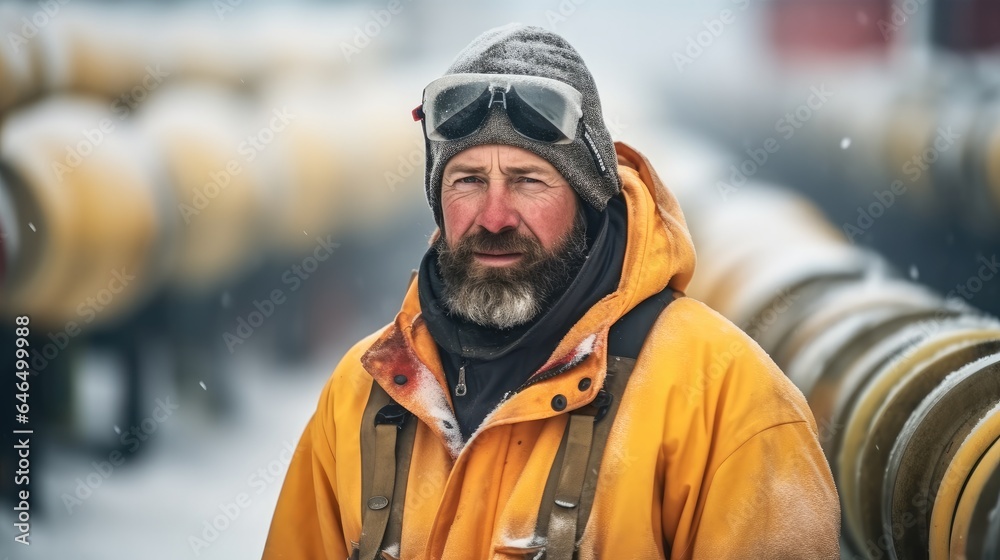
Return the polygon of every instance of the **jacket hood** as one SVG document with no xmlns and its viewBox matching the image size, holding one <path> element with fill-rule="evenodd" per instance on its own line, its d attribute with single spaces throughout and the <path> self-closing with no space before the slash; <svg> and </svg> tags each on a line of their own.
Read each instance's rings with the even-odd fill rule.
<svg viewBox="0 0 1000 560">
<path fill-rule="evenodd" d="M 594 399 L 604 380 L 608 331 L 615 322 L 642 301 L 668 287 L 683 293 L 690 281 L 695 267 L 695 252 L 681 209 L 675 197 L 662 183 L 646 158 L 630 146 L 619 142 L 615 144 L 627 213 L 627 241 L 621 277 L 617 289 L 597 302 L 568 331 L 547 361 L 518 393 L 500 404 L 482 424 L 480 431 L 493 425 L 539 419 L 557 414 L 550 405 L 553 393 L 565 395 L 568 402 L 565 412 L 584 406 Z M 416 282 L 411 282 L 399 314 L 362 357 L 363 366 L 394 400 L 415 414 L 440 436 L 454 458 L 464 446 L 452 409 L 448 387 L 436 346 L 422 318 Z M 589 390 L 577 390 L 578 383 L 584 376 L 594 379 Z"/>
</svg>

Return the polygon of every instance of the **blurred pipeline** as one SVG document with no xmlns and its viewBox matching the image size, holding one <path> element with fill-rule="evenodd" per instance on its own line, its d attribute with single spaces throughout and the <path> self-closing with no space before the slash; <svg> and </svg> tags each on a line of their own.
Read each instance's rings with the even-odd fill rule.
<svg viewBox="0 0 1000 560">
<path fill-rule="evenodd" d="M 47 440 L 102 456 L 125 443 L 111 428 L 136 426 L 148 412 L 144 404 L 168 391 L 200 404 L 208 416 L 227 417 L 234 410 L 232 359 L 237 352 L 262 353 L 297 363 L 329 350 L 330 339 L 359 336 L 390 318 L 396 302 L 383 299 L 402 290 L 414 247 L 421 248 L 428 232 L 394 218 L 421 208 L 422 136 L 409 116 L 415 98 L 413 90 L 346 64 L 341 45 L 353 42 L 355 27 L 330 22 L 357 22 L 361 7 L 308 7 L 311 18 L 290 17 L 287 11 L 248 10 L 219 25 L 211 11 L 133 7 L 125 9 L 58 4 L 63 13 L 49 17 L 34 4 L 0 4 L 0 223 L 0 310 L 4 317 L 29 316 L 32 420 Z M 392 45 L 388 41 L 365 45 L 364 57 L 377 62 Z M 96 371 L 88 365 L 98 358 L 113 365 Z M 14 331 L 5 328 L 0 338 L 6 347 Z M 10 489 L 8 477 L 3 477 L 0 498 Z M 93 399 L 93 387 L 106 387 L 100 399 Z"/>
<path fill-rule="evenodd" d="M 1000 114 L 996 46 L 1000 44 L 1000 16 L 993 2 L 900 1 L 804 2 L 774 0 L 765 16 L 774 57 L 742 73 L 738 67 L 711 74 L 700 87 L 664 86 L 688 109 L 676 119 L 729 148 L 699 147 L 688 139 L 649 139 L 651 159 L 666 167 L 666 180 L 680 197 L 698 250 L 699 268 L 689 293 L 717 309 L 753 336 L 808 398 L 841 497 L 844 558 L 1000 558 L 1000 322 L 970 305 L 998 309 L 985 284 L 993 275 L 1000 223 Z M 958 260 L 956 248 L 980 247 L 975 259 Z M 945 298 L 913 281 L 918 277 L 949 293 Z M 870 248 L 892 255 L 894 266 Z M 949 289 L 965 273 L 968 279 Z"/>
<path fill-rule="evenodd" d="M 675 122 L 699 130 L 737 155 L 714 184 L 721 195 L 737 191 L 748 181 L 776 181 L 808 196 L 851 243 L 876 248 L 902 269 L 914 264 L 922 271 L 921 280 L 946 293 L 953 287 L 954 278 L 973 274 L 979 266 L 974 253 L 988 256 L 1000 248 L 1000 25 L 996 2 L 932 0 L 771 0 L 760 15 L 765 45 L 760 53 L 747 53 L 748 63 L 702 70 L 697 79 L 666 81 L 661 86 L 682 109 L 670 113 Z M 1000 286 L 990 285 L 976 304 L 995 314 L 1000 312 Z"/>
<path fill-rule="evenodd" d="M 841 241 L 840 250 L 831 241 L 827 224 L 813 222 L 819 215 L 791 193 L 754 186 L 746 189 L 744 200 L 727 209 L 689 218 L 697 225 L 696 242 L 706 269 L 691 291 L 751 333 L 806 396 L 820 428 L 821 441 L 835 476 L 842 502 L 845 538 L 854 551 L 878 558 L 886 551 L 893 558 L 983 558 L 991 509 L 1000 495 L 1000 487 L 988 483 L 1000 476 L 1000 321 L 969 308 L 964 301 L 947 300 L 891 272 L 885 263 Z M 755 230 L 753 244 L 719 243 L 747 231 L 745 219 L 767 220 L 773 227 Z M 792 246 L 781 240 L 795 237 Z"/>
<path fill-rule="evenodd" d="M 804 393 L 817 421 L 821 443 L 829 461 L 842 501 L 844 558 L 995 558 L 998 544 L 995 526 L 1000 498 L 1000 322 L 958 297 L 945 298 L 901 275 L 879 255 L 853 245 L 810 202 L 783 186 L 750 180 L 731 200 L 721 202 L 712 186 L 724 172 L 729 155 L 680 135 L 643 139 L 652 160 L 664 162 L 664 178 L 679 196 L 698 251 L 699 267 L 688 294 L 706 302 L 750 334 Z"/>
</svg>

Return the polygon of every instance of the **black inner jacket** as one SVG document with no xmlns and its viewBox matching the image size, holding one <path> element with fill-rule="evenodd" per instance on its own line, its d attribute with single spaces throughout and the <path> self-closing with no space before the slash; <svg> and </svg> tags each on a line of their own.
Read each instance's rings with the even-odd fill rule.
<svg viewBox="0 0 1000 560">
<path fill-rule="evenodd" d="M 607 209 L 599 214 L 587 207 L 588 255 L 572 283 L 543 310 L 536 319 L 524 325 L 502 330 L 479 325 L 448 313 L 441 300 L 444 290 L 437 262 L 437 251 L 433 246 L 424 256 L 418 274 L 418 291 L 422 314 L 437 345 L 454 404 L 455 412 L 463 437 L 467 441 L 486 417 L 505 397 L 523 384 L 542 366 L 571 327 L 599 300 L 617 289 L 623 265 L 627 230 L 625 205 L 622 195 L 610 199 Z M 465 368 L 467 394 L 455 397 L 454 391 L 462 364 Z"/>
</svg>

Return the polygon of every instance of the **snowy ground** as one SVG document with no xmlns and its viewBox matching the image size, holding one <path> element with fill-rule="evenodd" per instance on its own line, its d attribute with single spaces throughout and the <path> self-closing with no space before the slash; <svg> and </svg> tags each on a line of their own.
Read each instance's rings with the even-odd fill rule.
<svg viewBox="0 0 1000 560">
<path fill-rule="evenodd" d="M 47 467 L 35 485 L 42 491 L 41 502 L 31 506 L 48 514 L 33 517 L 29 547 L 13 544 L 11 510 L 0 511 L 0 560 L 44 559 L 103 560 L 259 559 L 290 453 L 313 410 L 321 388 L 332 368 L 328 359 L 300 371 L 275 372 L 258 361 L 256 368 L 241 363 L 241 382 L 237 388 L 241 405 L 238 417 L 221 424 L 204 422 L 197 411 L 185 415 L 185 402 L 181 399 L 176 417 L 168 418 L 150 438 L 146 452 L 127 457 L 87 498 L 67 509 L 62 494 L 74 495 L 77 478 L 97 480 L 98 475 L 91 463 L 94 457 L 51 452 L 45 461 Z M 214 521 L 225 530 L 205 533 L 206 524 Z M 228 509 L 233 521 L 215 519 Z"/>
</svg>

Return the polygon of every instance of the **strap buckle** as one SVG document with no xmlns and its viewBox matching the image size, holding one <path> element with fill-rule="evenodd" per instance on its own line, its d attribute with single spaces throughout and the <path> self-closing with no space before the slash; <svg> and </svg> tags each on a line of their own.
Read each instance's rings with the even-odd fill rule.
<svg viewBox="0 0 1000 560">
<path fill-rule="evenodd" d="M 388 424 L 394 425 L 401 430 L 405 424 L 411 413 L 406 409 L 397 403 L 390 403 L 379 410 L 376 414 L 374 421 L 375 425 Z"/>
<path fill-rule="evenodd" d="M 507 97 L 506 99 L 507 89 L 502 89 L 498 86 L 491 86 L 491 98 L 489 108 L 496 104 L 500 104 L 505 111 L 507 108 Z"/>
<path fill-rule="evenodd" d="M 593 416 L 595 424 L 605 417 L 609 411 L 614 400 L 613 394 L 602 388 L 598 392 L 593 401 L 573 412 Z"/>
<path fill-rule="evenodd" d="M 594 422 L 597 423 L 606 416 L 614 400 L 614 396 L 609 392 L 601 388 L 591 405 L 597 408 L 597 411 L 594 417 Z"/>
</svg>

